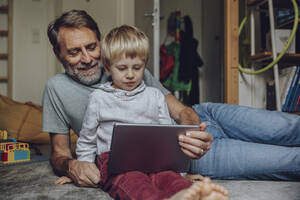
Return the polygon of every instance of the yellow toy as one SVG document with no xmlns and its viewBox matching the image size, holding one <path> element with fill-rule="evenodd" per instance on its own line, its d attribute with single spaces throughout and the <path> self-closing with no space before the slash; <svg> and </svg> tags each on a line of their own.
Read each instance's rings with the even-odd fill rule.
<svg viewBox="0 0 300 200">
<path fill-rule="evenodd" d="M 7 138 L 7 134 L 8 135 L 6 130 L 2 131 L 0 129 L 0 163 L 12 163 L 28 161 L 30 160 L 30 152 L 29 145 L 30 144 L 26 143 L 17 142 L 15 138 Z"/>
</svg>

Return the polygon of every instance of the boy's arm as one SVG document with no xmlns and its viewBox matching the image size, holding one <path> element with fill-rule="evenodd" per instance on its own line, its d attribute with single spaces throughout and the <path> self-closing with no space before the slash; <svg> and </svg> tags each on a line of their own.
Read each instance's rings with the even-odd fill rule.
<svg viewBox="0 0 300 200">
<path fill-rule="evenodd" d="M 81 161 L 85 161 L 93 163 L 95 162 L 96 153 L 97 149 L 97 132 L 102 130 L 99 124 L 100 120 L 99 119 L 99 111 L 100 111 L 98 98 L 99 99 L 100 98 L 95 95 L 97 93 L 92 93 L 89 98 L 89 100 L 85 113 L 83 120 L 82 127 L 80 133 L 80 135 L 77 141 L 76 148 L 76 155 L 78 160 Z"/>
<path fill-rule="evenodd" d="M 94 163 L 87 162 L 83 162 L 76 160 L 72 158 L 71 150 L 69 140 L 69 135 L 65 134 L 59 134 L 51 133 L 51 138 L 52 152 L 50 162 L 55 172 L 60 175 L 65 175 L 69 177 L 74 181 L 76 185 L 81 186 L 87 186 L 96 187 L 100 180 L 100 174 L 98 169 Z"/>
<path fill-rule="evenodd" d="M 179 137 L 179 143 L 181 146 L 184 153 L 193 159 L 197 159 L 202 157 L 210 148 L 211 142 L 213 141 L 213 137 L 209 133 L 205 132 L 206 126 L 204 123 L 201 123 L 200 119 L 195 111 L 191 108 L 184 105 L 179 101 L 172 95 L 168 94 L 166 98 L 167 105 L 171 116 L 177 123 L 183 124 L 200 125 L 200 131 L 195 131 L 187 132 L 185 136 Z"/>
</svg>

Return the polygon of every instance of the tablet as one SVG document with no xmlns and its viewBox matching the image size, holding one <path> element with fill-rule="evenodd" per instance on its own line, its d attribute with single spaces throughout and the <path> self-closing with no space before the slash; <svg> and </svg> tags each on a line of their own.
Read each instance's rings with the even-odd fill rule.
<svg viewBox="0 0 300 200">
<path fill-rule="evenodd" d="M 179 134 L 184 134 L 188 130 L 200 130 L 199 126 L 191 125 L 164 125 L 142 124 L 133 124 L 115 123 L 114 125 L 108 165 L 108 171 L 109 175 L 117 174 L 132 171 L 140 171 L 146 173 L 153 173 L 161 171 L 172 170 L 176 172 L 187 172 L 190 167 L 190 158 L 183 153 L 179 145 L 178 140 Z"/>
</svg>

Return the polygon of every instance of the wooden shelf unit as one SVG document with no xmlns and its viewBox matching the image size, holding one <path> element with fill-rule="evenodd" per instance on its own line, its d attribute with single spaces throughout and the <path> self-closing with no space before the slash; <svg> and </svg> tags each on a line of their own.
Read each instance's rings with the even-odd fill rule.
<svg viewBox="0 0 300 200">
<path fill-rule="evenodd" d="M 6 84 L 7 90 L 6 94 L 8 97 L 12 97 L 12 10 L 13 0 L 8 0 L 7 3 L 9 4 L 2 6 L 0 6 L 0 16 L 4 16 L 7 15 L 7 30 L 0 30 L 0 37 L 6 37 L 7 39 L 7 52 L 1 53 L 0 56 L 0 60 L 7 60 L 7 65 L 4 67 L 7 67 L 7 75 L 3 74 L 0 74 L 0 83 L 2 84 Z"/>
<path fill-rule="evenodd" d="M 235 0 L 225 0 L 224 3 L 224 22 L 225 26 L 224 29 L 224 38 L 225 42 L 224 47 L 224 65 L 225 71 L 224 69 L 225 77 L 225 103 L 232 104 L 239 104 L 239 72 L 238 68 L 239 60 L 238 29 L 239 23 L 238 21 L 239 17 L 239 1 Z"/>
<path fill-rule="evenodd" d="M 284 22 L 282 17 L 280 20 L 274 16 L 274 13 L 284 10 L 288 11 L 289 14 L 293 8 L 293 4 L 291 0 L 248 0 L 247 5 L 250 10 L 250 26 L 251 48 L 251 56 L 248 57 L 251 62 L 252 62 L 252 66 L 257 67 L 265 66 L 271 63 L 275 59 L 273 56 L 276 51 L 279 51 L 274 46 L 275 40 L 271 38 L 272 52 L 270 51 L 260 52 L 256 52 L 255 43 L 255 20 L 260 19 L 254 17 L 254 12 L 259 12 L 268 13 L 270 29 L 271 36 L 275 34 L 275 29 L 280 29 L 289 27 L 290 29 L 294 21 L 294 16 L 293 19 L 285 18 L 286 22 Z M 274 77 L 275 85 L 276 107 L 277 110 L 281 110 L 282 106 L 280 95 L 279 80 L 279 69 L 286 67 L 299 66 L 300 62 L 300 53 L 286 53 L 273 68 Z M 275 57 L 278 57 L 279 53 L 277 53 Z M 296 0 L 298 5 L 300 1 Z M 298 113 L 290 113 L 293 114 L 300 114 Z M 275 18 L 277 21 L 277 27 L 276 23 Z M 268 4 L 271 2 L 271 5 Z"/>
</svg>

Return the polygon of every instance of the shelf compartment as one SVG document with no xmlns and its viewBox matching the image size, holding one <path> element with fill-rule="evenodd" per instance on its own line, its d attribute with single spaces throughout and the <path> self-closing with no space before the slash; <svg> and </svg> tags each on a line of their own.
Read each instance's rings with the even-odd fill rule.
<svg viewBox="0 0 300 200">
<path fill-rule="evenodd" d="M 292 20 L 290 20 L 281 24 L 277 24 L 276 27 L 278 29 L 292 29 L 294 23 L 294 19 Z"/>
<path fill-rule="evenodd" d="M 300 54 L 298 53 L 287 53 L 280 59 L 279 64 L 292 65 L 300 65 Z M 273 61 L 272 52 L 268 52 L 268 51 L 266 52 L 258 53 L 254 55 L 248 57 L 250 61 L 255 62 L 271 62 Z M 279 54 L 278 52 L 277 57 Z"/>
</svg>

